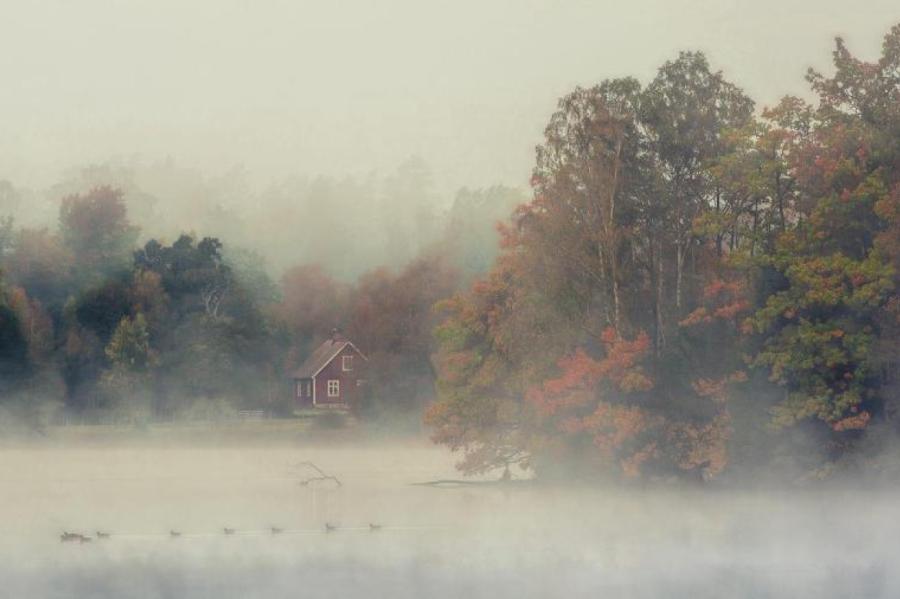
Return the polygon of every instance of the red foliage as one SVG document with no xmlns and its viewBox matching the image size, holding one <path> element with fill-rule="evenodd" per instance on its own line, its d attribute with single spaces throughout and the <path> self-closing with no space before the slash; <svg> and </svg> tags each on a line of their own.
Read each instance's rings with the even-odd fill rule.
<svg viewBox="0 0 900 599">
<path fill-rule="evenodd" d="M 641 435 L 663 423 L 661 418 L 636 405 L 629 405 L 629 398 L 652 389 L 653 383 L 641 366 L 651 346 L 650 338 L 642 331 L 632 340 L 623 339 L 611 327 L 600 335 L 605 348 L 604 356 L 598 359 L 591 357 L 581 348 L 558 361 L 560 372 L 558 377 L 545 381 L 541 386 L 530 390 L 527 397 L 541 419 L 552 424 L 557 432 L 570 437 L 587 435 L 602 458 L 608 462 L 617 462 L 626 476 L 637 476 L 643 463 L 657 454 L 655 444 L 641 443 Z"/>
<path fill-rule="evenodd" d="M 545 381 L 540 389 L 531 389 L 527 396 L 540 412 L 548 417 L 563 408 L 582 404 L 590 399 L 588 394 L 578 393 L 593 390 L 601 383 L 607 382 L 617 391 L 625 393 L 646 391 L 652 388 L 653 384 L 640 367 L 639 363 L 646 355 L 651 343 L 648 335 L 642 331 L 634 340 L 626 340 L 617 335 L 613 328 L 607 328 L 600 337 L 606 347 L 605 357 L 598 360 L 591 357 L 580 347 L 572 354 L 559 360 L 558 365 L 561 372 L 559 377 Z"/>
<path fill-rule="evenodd" d="M 709 324 L 718 320 L 728 322 L 737 323 L 738 318 L 749 313 L 752 306 L 746 296 L 747 292 L 745 282 L 738 280 L 728 280 L 717 277 L 707 284 L 702 293 L 702 299 L 705 305 L 701 305 L 680 322 L 680 326 L 687 327 L 703 324 Z"/>
</svg>

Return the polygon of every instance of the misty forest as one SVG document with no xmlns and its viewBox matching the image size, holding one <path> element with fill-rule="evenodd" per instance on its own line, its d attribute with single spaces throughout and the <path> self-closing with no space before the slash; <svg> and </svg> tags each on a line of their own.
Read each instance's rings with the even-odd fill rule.
<svg viewBox="0 0 900 599">
<path fill-rule="evenodd" d="M 239 181 L 211 181 L 169 162 L 155 165 L 106 164 L 83 169 L 40 194 L 2 182 L 0 365 L 4 421 L 36 431 L 58 422 L 146 423 L 181 418 L 221 418 L 249 408 L 288 418 L 294 408 L 288 373 L 337 326 L 370 356 L 371 384 L 351 409 L 362 420 L 399 419 L 414 427 L 422 417 L 434 441 L 459 452 L 466 474 L 518 467 L 539 476 L 666 477 L 737 480 L 759 469 L 817 479 L 847 470 L 894 476 L 900 459 L 888 459 L 900 427 L 900 305 L 895 294 L 900 277 L 900 26 L 892 28 L 877 62 L 860 61 L 838 38 L 830 76 L 811 70 L 806 77 L 813 101 L 789 96 L 763 109 L 697 52 L 683 52 L 664 63 L 646 85 L 628 76 L 574 89 L 560 100 L 537 149 L 530 194 L 503 186 L 459 190 L 449 210 L 435 210 L 428 165 L 413 157 L 386 178 L 292 180 L 267 191 L 266 210 L 240 214 L 227 203 L 242 192 Z"/>
<path fill-rule="evenodd" d="M 878 25 L 881 44 L 859 52 L 855 38 L 794 30 L 814 66 L 796 73 L 796 86 L 758 99 L 742 83 L 741 60 L 771 69 L 770 83 L 783 87 L 780 66 L 742 54 L 721 69 L 712 45 L 671 44 L 661 36 L 651 71 L 610 53 L 598 57 L 587 82 L 579 76 L 544 86 L 539 124 L 527 131 L 529 99 L 510 101 L 503 75 L 494 78 L 491 60 L 518 61 L 520 21 L 459 51 L 474 71 L 471 86 L 450 61 L 393 83 L 356 71 L 372 94 L 338 100 L 346 59 L 337 44 L 313 60 L 304 55 L 309 94 L 326 93 L 321 112 L 309 112 L 309 123 L 371 102 L 372 114 L 341 117 L 326 137 L 310 125 L 277 118 L 277 89 L 254 89 L 265 63 L 242 62 L 223 39 L 193 30 L 172 47 L 208 53 L 212 70 L 189 74 L 200 83 L 184 92 L 185 103 L 221 76 L 248 94 L 196 113 L 198 137 L 204 125 L 231 127 L 223 115 L 238 105 L 262 120 L 236 120 L 236 129 L 277 124 L 272 140 L 307 134 L 316 148 L 287 175 L 262 181 L 241 165 L 215 173 L 185 157 L 176 98 L 149 86 L 140 101 L 169 104 L 110 124 L 172 147 L 172 154 L 118 154 L 98 161 L 90 138 L 47 183 L 21 166 L 65 147 L 62 140 L 82 125 L 42 141 L 23 133 L 37 121 L 12 122 L 23 158 L 0 169 L 0 597 L 896 597 L 900 591 L 895 483 L 900 475 L 900 23 Z M 545 28 L 548 58 L 527 71 L 508 69 L 536 91 L 550 64 L 576 64 L 566 48 L 588 24 L 570 18 L 586 6 L 536 10 L 533 26 Z M 345 15 L 288 7 L 247 11 L 247 39 L 288 64 L 275 13 L 344 23 Z M 119 76 L 142 81 L 142 58 L 168 64 L 176 74 L 181 54 L 143 54 L 120 43 L 181 28 L 174 20 L 114 32 L 109 44 L 136 60 Z M 388 167 L 333 157 L 337 172 L 311 159 L 358 137 L 360 149 L 375 154 L 382 140 Z M 420 124 L 457 100 L 448 90 L 456 84 L 467 98 L 444 138 Z M 530 139 L 519 179 L 488 158 Z M 232 148 L 263 163 L 278 152 L 235 136 Z M 419 57 L 388 38 L 371 47 L 374 58 Z M 737 15 L 688 12 L 738 30 Z M 604 29 L 637 27 L 615 10 Z M 366 120 L 399 137 L 374 141 Z M 767 52 L 768 36 L 753 40 L 750 52 Z M 83 119 L 99 131 L 108 125 L 96 113 Z M 448 97 L 412 110 L 418 96 Z M 408 130 L 431 141 L 403 145 Z M 228 164 L 210 143 L 210 162 Z"/>
</svg>

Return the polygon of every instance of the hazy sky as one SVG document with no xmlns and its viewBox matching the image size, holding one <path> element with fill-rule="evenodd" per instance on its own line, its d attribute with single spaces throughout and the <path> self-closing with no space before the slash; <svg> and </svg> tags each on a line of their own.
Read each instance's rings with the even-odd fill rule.
<svg viewBox="0 0 900 599">
<path fill-rule="evenodd" d="M 888 28 L 900 19 L 898 0 L 646 0 L 608 1 L 456 0 L 444 2 L 420 0 L 58 0 L 0 0 L 0 176 L 22 185 L 41 186 L 56 180 L 63 168 L 136 155 L 150 162 L 171 156 L 178 164 L 217 173 L 242 164 L 257 185 L 291 174 L 388 172 L 412 153 L 420 155 L 433 167 L 441 190 L 500 183 L 525 185 L 533 159 L 533 149 L 557 98 L 577 84 L 590 84 L 606 77 L 633 74 L 646 82 L 660 63 L 683 49 L 705 49 L 712 63 L 764 104 L 786 92 L 803 93 L 803 73 L 808 66 L 827 67 L 833 36 L 841 33 L 859 55 L 874 57 Z"/>
</svg>

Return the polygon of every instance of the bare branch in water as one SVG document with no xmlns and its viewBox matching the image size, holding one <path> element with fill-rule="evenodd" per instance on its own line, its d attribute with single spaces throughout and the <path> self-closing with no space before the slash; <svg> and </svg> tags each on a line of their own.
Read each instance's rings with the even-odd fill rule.
<svg viewBox="0 0 900 599">
<path fill-rule="evenodd" d="M 305 468 L 313 470 L 318 475 L 314 476 L 309 476 L 300 480 L 299 484 L 303 486 L 307 486 L 311 483 L 322 481 L 333 481 L 338 487 L 343 486 L 341 481 L 335 476 L 328 474 L 311 461 L 304 461 L 295 465 L 296 468 Z"/>
</svg>

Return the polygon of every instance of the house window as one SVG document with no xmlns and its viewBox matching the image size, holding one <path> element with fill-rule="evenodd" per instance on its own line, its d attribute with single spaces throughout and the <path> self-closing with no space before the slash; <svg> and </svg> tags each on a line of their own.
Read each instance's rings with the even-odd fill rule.
<svg viewBox="0 0 900 599">
<path fill-rule="evenodd" d="M 298 398 L 303 396 L 302 388 L 302 384 L 299 380 L 296 385 L 296 394 Z"/>
<path fill-rule="evenodd" d="M 353 355 L 342 356 L 342 371 L 351 371 L 352 369 Z"/>
<path fill-rule="evenodd" d="M 311 398 L 312 394 L 312 382 L 308 380 L 307 382 L 306 380 L 306 396 Z"/>
<path fill-rule="evenodd" d="M 327 381 L 327 393 L 328 397 L 339 397 L 340 393 L 340 380 L 332 379 Z"/>
</svg>

